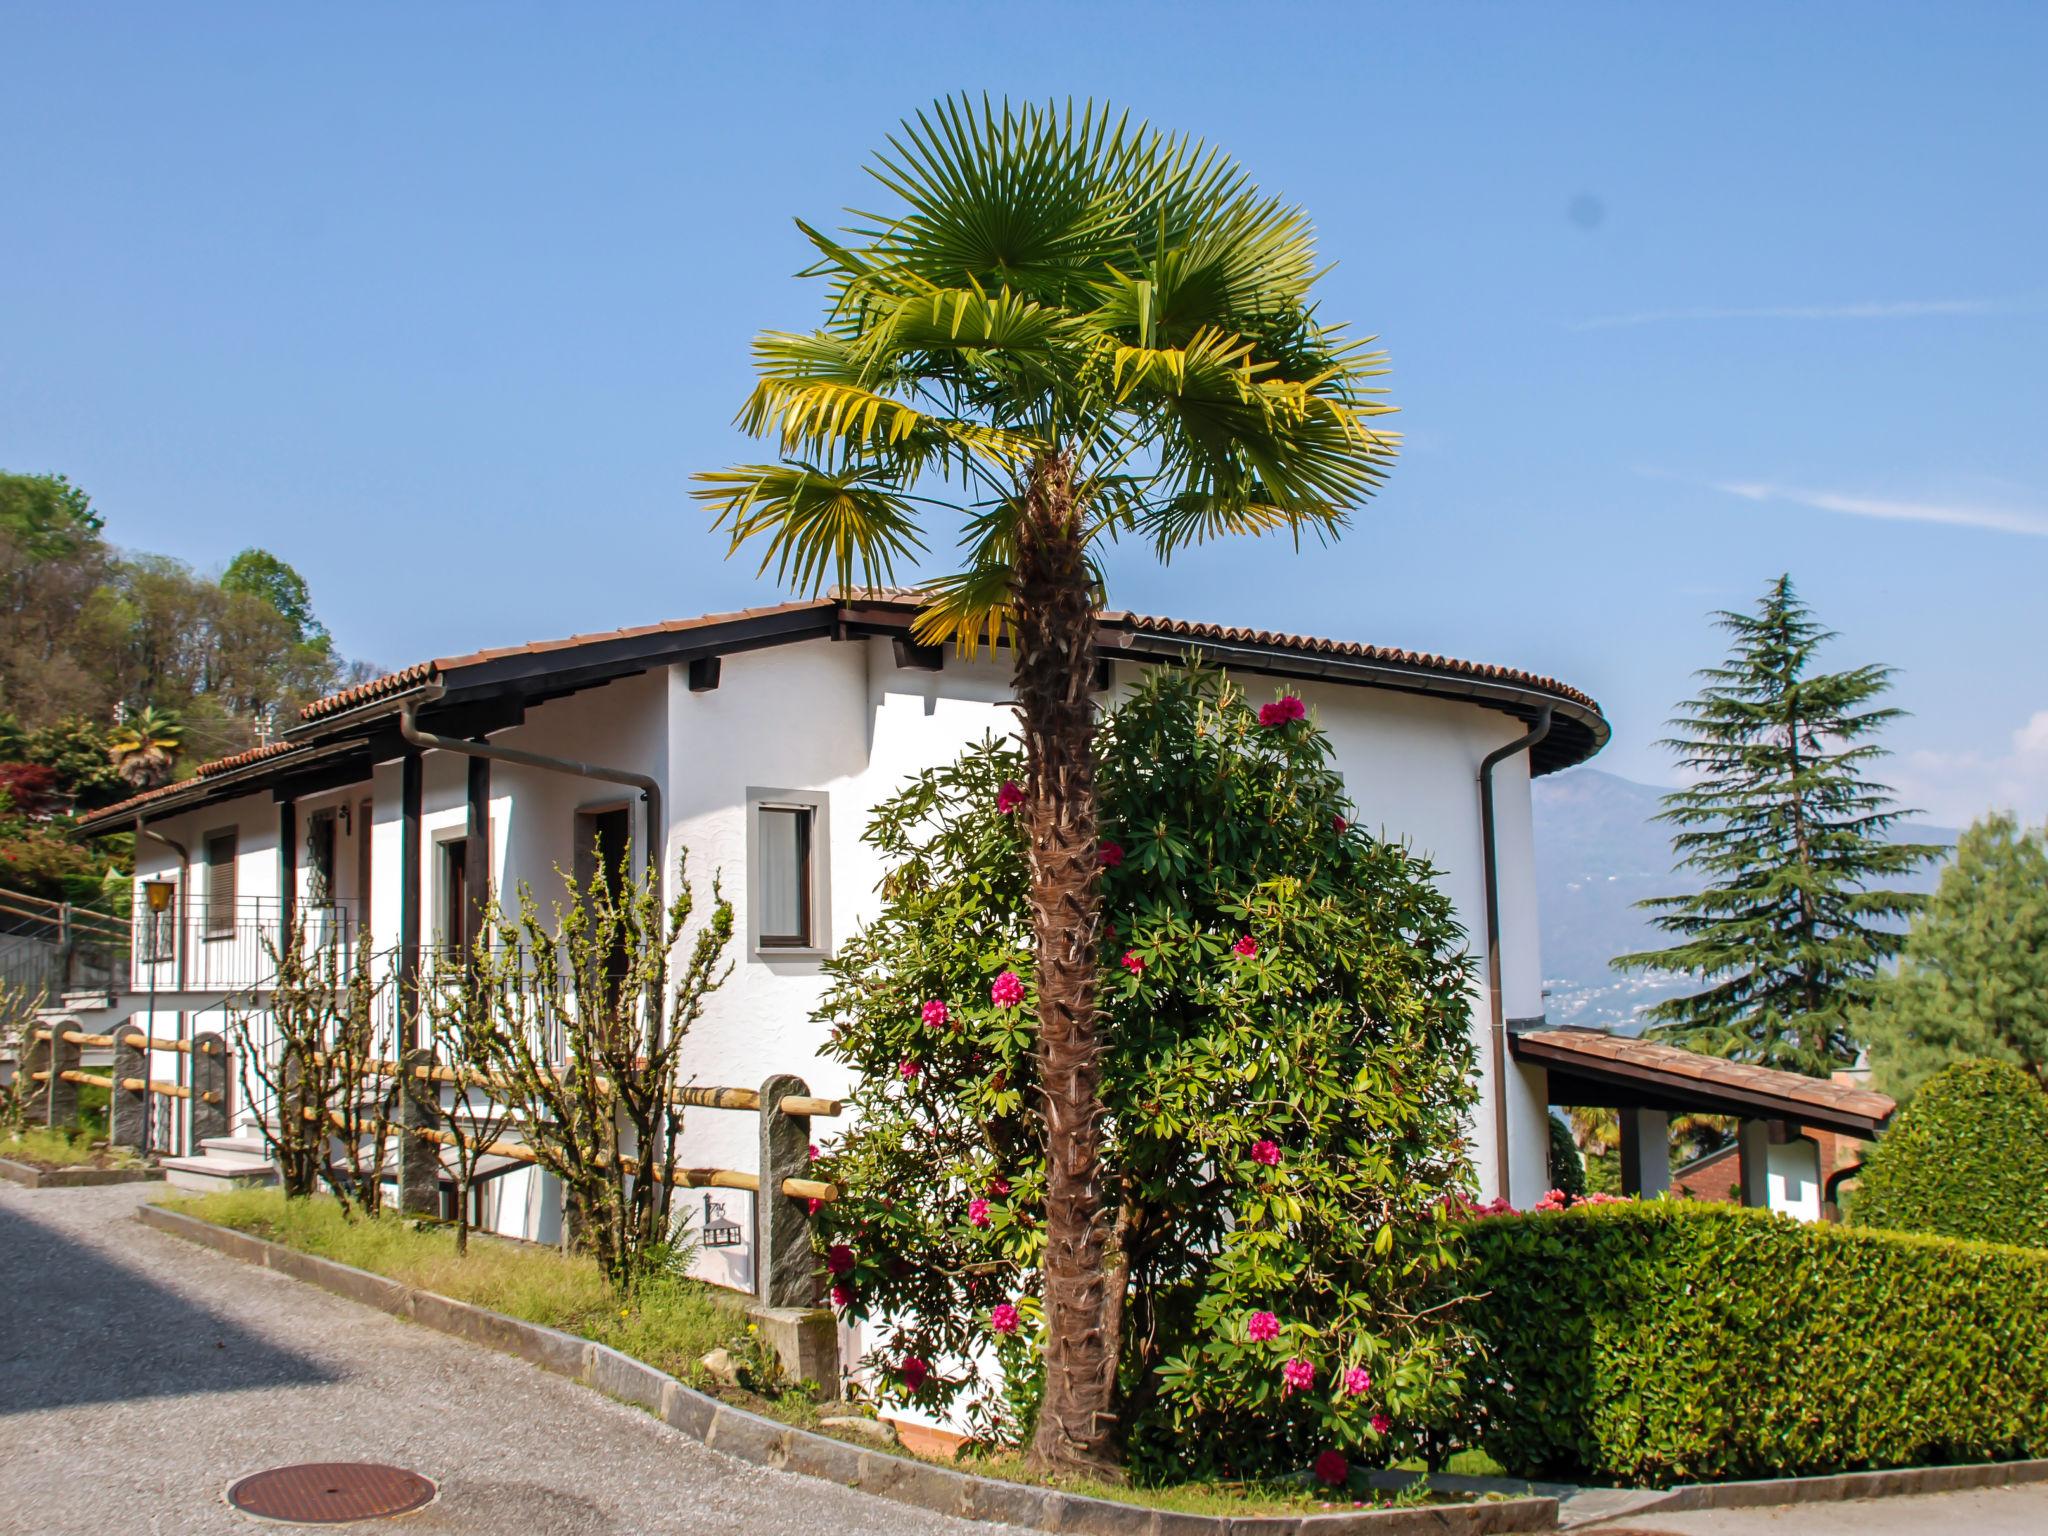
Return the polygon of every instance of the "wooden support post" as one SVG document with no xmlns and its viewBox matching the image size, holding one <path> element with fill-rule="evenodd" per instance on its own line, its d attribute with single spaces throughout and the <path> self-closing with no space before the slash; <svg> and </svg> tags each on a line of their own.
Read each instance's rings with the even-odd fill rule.
<svg viewBox="0 0 2048 1536">
<path fill-rule="evenodd" d="M 52 1023 L 46 1066 L 49 1075 L 44 1087 L 43 1101 L 45 1125 L 52 1129 L 75 1127 L 78 1119 L 76 1082 L 67 1080 L 65 1074 L 78 1072 L 81 1067 L 81 1046 L 63 1037 L 76 1027 L 70 1020 Z"/>
<path fill-rule="evenodd" d="M 1671 1185 L 1669 1149 L 1669 1117 L 1666 1111 L 1623 1107 L 1618 1112 L 1620 1129 L 1619 1156 L 1623 1195 L 1637 1198 L 1653 1198 L 1668 1191 Z"/>
<path fill-rule="evenodd" d="M 297 888 L 298 822 L 296 800 L 286 799 L 278 802 L 279 826 L 278 867 L 280 926 L 278 941 L 281 949 L 287 943 L 297 944 L 297 936 L 294 931 L 297 912 Z"/>
<path fill-rule="evenodd" d="M 230 1123 L 229 1104 L 230 1080 L 226 1043 L 221 1032 L 208 1031 L 195 1034 L 191 1042 L 189 1111 L 191 1132 L 191 1154 L 198 1155 L 200 1146 L 206 1139 L 227 1137 Z"/>
<path fill-rule="evenodd" d="M 1769 1179 L 1768 1174 L 1770 1131 L 1769 1121 L 1745 1118 L 1738 1125 L 1738 1148 L 1741 1202 L 1745 1207 L 1762 1208 L 1769 1206 Z"/>
<path fill-rule="evenodd" d="M 439 1084 L 415 1069 L 434 1066 L 434 1055 L 431 1047 L 413 1047 L 401 1053 L 398 1145 L 399 1203 L 402 1213 L 440 1218 L 440 1146 L 421 1132 L 439 1130 Z"/>
<path fill-rule="evenodd" d="M 423 790 L 423 759 L 418 749 L 411 749 L 401 760 L 400 890 L 398 983 L 399 989 L 401 1047 L 419 1044 L 422 1021 L 418 1018 L 421 929 L 421 821 Z"/>
<path fill-rule="evenodd" d="M 491 764 L 489 758 L 467 758 L 467 820 L 464 850 L 464 879 L 467 901 L 461 944 L 465 966 L 469 962 L 471 948 L 483 932 L 484 916 L 490 895 L 491 859 L 489 813 L 491 793 Z"/>
<path fill-rule="evenodd" d="M 146 1089 L 130 1088 L 129 1083 L 147 1080 L 150 1059 L 146 1046 L 140 1043 L 148 1038 L 125 1024 L 115 1029 L 111 1075 L 114 1085 L 110 1093 L 109 1138 L 110 1146 L 142 1153 L 147 1143 L 148 1096 Z"/>
</svg>

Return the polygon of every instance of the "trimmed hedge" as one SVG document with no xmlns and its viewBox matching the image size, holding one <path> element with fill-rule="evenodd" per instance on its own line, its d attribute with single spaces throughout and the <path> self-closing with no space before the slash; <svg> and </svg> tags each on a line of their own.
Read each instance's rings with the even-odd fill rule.
<svg viewBox="0 0 2048 1536">
<path fill-rule="evenodd" d="M 1661 1484 L 2048 1456 L 2048 1252 L 1800 1223 L 1762 1211 L 1661 1200 L 1475 1220 L 1468 1235 L 1482 1298 L 1465 1313 L 1491 1357 L 1475 1383 L 1478 1443 L 1516 1476 Z"/>
<path fill-rule="evenodd" d="M 1952 1064 L 1928 1080 L 1865 1159 L 1848 1206 L 1853 1225 L 1929 1233 L 1964 1239 L 2048 1247 L 2048 1097 L 2025 1070 L 2007 1063 L 1968 1058 Z"/>
</svg>

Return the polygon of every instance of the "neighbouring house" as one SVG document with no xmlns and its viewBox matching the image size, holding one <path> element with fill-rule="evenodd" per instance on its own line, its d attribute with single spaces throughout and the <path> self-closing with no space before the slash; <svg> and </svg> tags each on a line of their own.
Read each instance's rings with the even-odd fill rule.
<svg viewBox="0 0 2048 1536">
<path fill-rule="evenodd" d="M 1787 1191 L 1774 1189 L 1771 1203 L 1808 1219 L 1839 1220 L 1844 1189 L 1852 1183 L 1870 1149 L 1870 1135 L 1806 1125 L 1795 1139 L 1806 1146 L 1795 1149 L 1793 1140 L 1783 1143 L 1789 1149 L 1775 1154 L 1781 1165 L 1791 1165 L 1802 1182 L 1794 1202 Z M 1745 1203 L 1744 1164 L 1739 1140 L 1696 1159 L 1672 1173 L 1672 1187 L 1689 1198 L 1734 1203 Z M 1869 1091 L 1870 1069 L 1861 1066 L 1832 1073 L 1830 1083 L 1848 1091 Z M 1803 1163 L 1811 1157 L 1815 1189 L 1807 1190 Z"/>
<path fill-rule="evenodd" d="M 718 873 L 740 914 L 733 975 L 691 1034 L 684 1065 L 694 1083 L 749 1087 L 788 1071 L 825 1097 L 851 1089 L 812 1015 L 832 947 L 876 910 L 879 863 L 861 837 L 871 809 L 916 771 L 948 761 L 987 733 L 1012 731 L 1008 657 L 999 649 L 971 659 L 914 642 L 910 596 L 884 593 L 804 602 L 433 659 L 313 703 L 284 738 L 92 815 L 90 832 L 137 831 L 137 878 L 169 898 L 160 917 L 139 896 L 132 968 L 110 995 L 71 1002 L 85 1029 L 148 1016 L 151 1035 L 172 1040 L 224 1025 L 229 1008 L 260 1006 L 268 938 L 295 918 L 314 939 L 345 949 L 362 933 L 399 990 L 437 946 L 461 945 L 476 931 L 479 893 L 529 882 L 542 893 L 596 849 L 657 853 L 670 878 L 682 851 L 701 889 Z M 1252 693 L 1298 692 L 1327 734 L 1365 825 L 1424 852 L 1438 868 L 1474 948 L 1472 1027 L 1483 1074 L 1470 1142 L 1480 1191 L 1531 1205 L 1547 1187 L 1547 1106 L 1598 1103 L 1622 1107 L 1631 1188 L 1668 1186 L 1661 1121 L 1672 1108 L 1742 1114 L 1751 1157 L 1781 1183 L 1778 1150 L 1801 1124 L 1868 1133 L 1890 1108 L 1878 1095 L 1815 1096 L 1826 1084 L 1580 1031 L 1546 1029 L 1542 1009 L 1529 782 L 1597 754 L 1610 730 L 1594 700 L 1555 680 L 1500 667 L 1357 644 L 1105 611 L 1097 623 L 1098 689 L 1111 700 L 1147 668 L 1201 653 Z M 484 1220 L 501 1232 L 551 1239 L 561 1218 L 549 1181 L 521 1164 L 493 1180 Z M 746 1116 L 690 1114 L 684 1162 L 746 1171 L 757 1166 L 757 1130 Z M 165 1128 L 187 1178 L 234 1161 L 237 1148 L 196 1148 L 178 1122 Z M 745 1240 L 707 1256 L 723 1278 L 750 1283 Z M 748 1195 L 723 1199 L 743 1235 L 751 1229 Z M 159 1057 L 150 1075 L 179 1070 L 176 1054 Z M 238 1125 L 262 1107 L 237 1105 Z"/>
</svg>

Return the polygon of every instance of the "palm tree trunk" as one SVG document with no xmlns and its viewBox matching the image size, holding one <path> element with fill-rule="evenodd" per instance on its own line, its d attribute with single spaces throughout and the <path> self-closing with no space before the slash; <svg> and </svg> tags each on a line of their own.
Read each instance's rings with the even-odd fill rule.
<svg viewBox="0 0 2048 1536">
<path fill-rule="evenodd" d="M 1097 957 L 1100 923 L 1092 700 L 1094 600 L 1072 485 L 1072 463 L 1064 455 L 1047 455 L 1033 464 L 1020 533 L 1014 594 L 1016 640 L 1014 676 L 1026 753 L 1026 811 L 1031 842 L 1030 895 L 1036 956 L 1039 1070 L 1044 1100 L 1048 1167 L 1044 1301 L 1047 1324 L 1044 1393 L 1028 1460 L 1039 1471 L 1118 1476 L 1114 1412 L 1124 1272 L 1115 1254 L 1101 1192 Z"/>
</svg>

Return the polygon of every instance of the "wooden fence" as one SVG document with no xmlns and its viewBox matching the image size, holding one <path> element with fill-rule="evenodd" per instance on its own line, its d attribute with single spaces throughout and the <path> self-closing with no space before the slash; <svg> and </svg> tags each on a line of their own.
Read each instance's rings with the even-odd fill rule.
<svg viewBox="0 0 2048 1536">
<path fill-rule="evenodd" d="M 24 1098 L 28 1116 L 52 1129 L 76 1127 L 79 1119 L 78 1087 L 93 1086 L 109 1092 L 108 1140 L 111 1146 L 128 1148 L 139 1153 L 190 1151 L 206 1138 L 227 1135 L 229 1094 L 228 1057 L 225 1042 L 218 1033 L 199 1033 L 189 1038 L 155 1037 L 129 1025 L 103 1035 L 50 1025 L 29 1030 L 18 1069 L 32 1086 Z M 181 1101 L 189 1105 L 188 1125 L 182 1139 L 174 1132 L 170 1146 L 151 1145 L 152 1099 Z M 174 1053 L 186 1061 L 188 1082 L 149 1077 L 152 1052 Z M 110 1071 L 96 1074 L 83 1070 L 82 1057 L 86 1049 L 113 1051 Z"/>
</svg>

